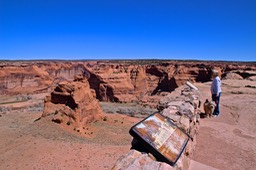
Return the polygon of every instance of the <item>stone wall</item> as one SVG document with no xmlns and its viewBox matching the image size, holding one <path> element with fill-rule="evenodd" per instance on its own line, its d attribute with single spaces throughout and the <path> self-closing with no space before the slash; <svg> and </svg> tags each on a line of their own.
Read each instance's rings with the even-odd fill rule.
<svg viewBox="0 0 256 170">
<path fill-rule="evenodd" d="M 121 156 L 116 163 L 112 169 L 115 170 L 134 170 L 138 169 L 149 170 L 153 169 L 158 170 L 170 169 L 171 170 L 185 170 L 189 168 L 191 156 L 192 156 L 195 150 L 196 140 L 196 135 L 198 134 L 199 126 L 199 122 L 200 116 L 198 110 L 200 106 L 200 96 L 199 91 L 191 88 L 187 86 L 181 86 L 171 93 L 162 98 L 159 102 L 157 108 L 159 112 L 165 116 L 170 118 L 176 125 L 184 130 L 191 137 L 185 149 L 179 159 L 174 166 L 170 166 L 169 164 L 162 162 L 157 161 L 155 157 L 151 154 L 142 152 L 132 149 L 125 155 Z"/>
</svg>

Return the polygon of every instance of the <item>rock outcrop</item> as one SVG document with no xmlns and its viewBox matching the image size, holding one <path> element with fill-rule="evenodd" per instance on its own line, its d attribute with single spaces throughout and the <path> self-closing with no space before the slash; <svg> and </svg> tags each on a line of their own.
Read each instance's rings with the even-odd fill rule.
<svg viewBox="0 0 256 170">
<path fill-rule="evenodd" d="M 91 76 L 88 80 L 91 86 L 96 92 L 96 96 L 100 101 L 121 102 L 128 102 L 135 101 L 140 103 L 143 105 L 148 105 L 154 108 L 159 98 L 155 99 L 155 97 L 173 91 L 177 88 L 185 84 L 186 81 L 195 82 L 204 82 L 211 81 L 212 68 L 219 70 L 220 76 L 224 77 L 226 73 L 240 69 L 244 72 L 240 72 L 236 73 L 245 78 L 250 77 L 250 75 L 246 76 L 245 72 L 252 71 L 256 69 L 255 65 L 252 63 L 240 65 L 236 63 L 232 63 L 228 65 L 224 62 L 215 63 L 209 62 L 199 63 L 201 62 L 184 62 L 180 61 L 160 62 L 149 62 L 145 61 L 137 62 L 130 61 L 114 62 L 99 61 L 96 65 L 90 66 L 90 72 Z"/>
<path fill-rule="evenodd" d="M 121 64 L 112 64 L 108 65 L 99 63 L 99 65 L 97 65 L 98 69 L 93 68 L 91 69 L 96 76 L 92 76 L 89 80 L 91 87 L 95 89 L 98 98 L 103 101 L 116 101 L 120 102 L 137 101 L 142 101 L 151 96 L 157 95 L 163 92 L 170 92 L 174 90 L 178 87 L 185 84 L 185 82 L 189 80 L 193 82 L 200 81 L 204 82 L 210 80 L 211 76 L 211 68 L 206 66 L 207 67 L 200 67 L 196 65 L 192 65 L 192 67 L 185 65 L 181 65 L 169 63 L 164 64 L 160 65 L 139 65 L 135 64 L 131 65 Z M 97 81 L 97 86 L 93 85 Z"/>
<path fill-rule="evenodd" d="M 15 65 L 11 66 L 2 66 L 1 70 L 0 71 L 0 94 L 14 94 L 31 93 L 31 92 L 47 88 L 51 83 L 51 79 L 49 75 L 46 71 L 42 70 L 37 66 L 33 65 L 28 65 L 24 66 L 22 65 L 20 66 Z"/>
<path fill-rule="evenodd" d="M 221 62 L 192 61 L 184 62 L 186 61 L 136 60 L 132 60 L 128 61 L 50 61 L 4 62 L 0 63 L 0 94 L 15 94 L 26 93 L 49 92 L 61 81 L 72 81 L 74 76 L 80 74 L 87 79 L 90 85 L 90 88 L 94 89 L 97 99 L 101 101 L 116 102 L 137 102 L 143 105 L 147 105 L 154 108 L 159 99 L 155 96 L 160 96 L 173 91 L 177 88 L 185 84 L 186 81 L 195 82 L 206 82 L 211 80 L 211 72 L 212 68 L 218 69 L 223 78 L 239 78 L 255 80 L 256 67 L 255 63 Z"/>
<path fill-rule="evenodd" d="M 87 80 L 81 77 L 77 77 L 74 82 L 63 82 L 59 83 L 50 95 L 45 98 L 44 111 L 41 117 L 52 116 L 52 121 L 65 125 L 74 127 L 78 129 L 89 123 L 102 118 L 102 111 L 98 102 L 91 91 L 89 84 Z"/>
<path fill-rule="evenodd" d="M 223 79 L 236 80 L 242 80 L 243 78 L 243 77 L 236 73 L 230 72 L 228 72 L 223 78 Z"/>
<path fill-rule="evenodd" d="M 64 80 L 69 81 L 73 81 L 74 76 L 80 74 L 84 75 L 85 78 L 88 75 L 85 68 L 84 64 L 79 62 L 50 61 L 30 61 L 24 62 L 20 61 L 18 62 L 14 62 L 0 63 L 0 94 L 9 94 L 14 95 L 28 93 L 36 93 L 47 92 L 52 91 L 52 87 L 57 86 L 55 85 Z"/>
<path fill-rule="evenodd" d="M 222 76 L 223 79 L 238 80 L 248 79 L 253 81 L 254 78 L 252 78 L 256 76 L 256 70 L 252 71 L 251 69 L 251 71 L 245 70 L 232 70 L 234 71 L 229 71 L 225 72 Z"/>
</svg>

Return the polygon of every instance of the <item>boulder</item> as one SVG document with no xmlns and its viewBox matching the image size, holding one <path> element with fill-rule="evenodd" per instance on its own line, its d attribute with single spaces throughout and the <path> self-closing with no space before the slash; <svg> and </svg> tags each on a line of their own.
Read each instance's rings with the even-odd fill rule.
<svg viewBox="0 0 256 170">
<path fill-rule="evenodd" d="M 256 81 L 256 76 L 251 76 L 247 78 L 249 79 L 247 80 Z"/>
<path fill-rule="evenodd" d="M 152 155 L 146 153 L 142 153 L 138 151 L 134 150 L 130 150 L 126 155 L 124 155 L 118 159 L 115 165 L 112 169 L 113 170 L 142 170 L 140 169 L 147 170 L 173 170 L 175 169 L 171 166 L 163 162 L 159 162 L 153 159 L 152 160 Z"/>
<path fill-rule="evenodd" d="M 237 73 L 231 72 L 227 73 L 223 78 L 223 79 L 230 80 L 241 80 L 244 78 L 242 76 Z"/>
</svg>

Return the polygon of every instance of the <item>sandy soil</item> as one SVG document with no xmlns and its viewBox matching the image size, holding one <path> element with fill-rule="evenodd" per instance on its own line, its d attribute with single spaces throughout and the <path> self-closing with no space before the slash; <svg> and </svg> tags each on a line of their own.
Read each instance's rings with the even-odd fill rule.
<svg viewBox="0 0 256 170">
<path fill-rule="evenodd" d="M 35 110 L 29 111 L 23 108 L 23 111 L 15 110 L 4 114 L 0 114 L 0 152 L 1 156 L 0 161 L 0 169 L 85 169 L 93 170 L 98 169 L 110 169 L 119 157 L 129 151 L 132 138 L 128 132 L 132 125 L 138 122 L 140 119 L 118 114 L 107 114 L 107 121 L 100 121 L 94 122 L 85 127 L 90 135 L 85 138 L 78 135 L 76 131 L 64 131 L 58 124 L 51 122 L 48 117 L 35 122 L 35 120 L 42 114 Z M 198 165 L 204 165 L 200 167 L 208 167 L 220 169 L 254 169 L 256 165 L 256 93 L 255 82 L 243 80 L 235 81 L 227 80 L 223 82 L 223 93 L 221 99 L 221 115 L 217 118 L 207 118 L 201 119 L 200 126 L 200 131 L 197 140 L 197 146 L 193 159 L 195 163 L 192 164 L 190 169 L 197 169 Z M 202 84 L 195 84 L 200 89 L 203 100 L 210 97 L 209 90 L 210 82 Z"/>
<path fill-rule="evenodd" d="M 63 130 L 58 124 L 54 123 L 48 118 L 42 119 L 35 121 L 42 114 L 39 112 L 35 113 L 14 111 L 0 116 L 0 144 L 1 146 L 0 151 L 1 155 L 0 164 L 0 169 L 59 169 L 111 169 L 111 168 L 120 156 L 128 152 L 131 146 L 132 137 L 128 133 L 131 126 L 136 123 L 139 119 L 115 114 L 107 115 L 107 121 L 100 121 L 94 122 L 85 127 L 89 135 L 85 138 L 78 135 L 76 131 L 70 132 Z"/>
<path fill-rule="evenodd" d="M 221 98 L 221 115 L 216 118 L 205 118 L 200 120 L 200 129 L 197 141 L 196 150 L 193 159 L 198 162 L 219 169 L 228 170 L 244 169 L 249 170 L 249 169 L 253 170 L 256 166 L 256 94 L 256 83 L 251 81 L 243 80 L 226 80 L 222 82 L 222 90 L 223 92 Z M 210 94 L 208 91 L 210 83 L 196 85 L 200 88 L 202 98 L 210 98 Z M 195 166 L 192 166 L 191 169 L 199 169 Z"/>
</svg>

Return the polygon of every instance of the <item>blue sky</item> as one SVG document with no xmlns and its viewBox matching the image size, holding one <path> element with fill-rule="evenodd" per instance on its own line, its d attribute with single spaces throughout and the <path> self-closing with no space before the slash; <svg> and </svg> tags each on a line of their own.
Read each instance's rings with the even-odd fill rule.
<svg viewBox="0 0 256 170">
<path fill-rule="evenodd" d="M 0 0 L 0 59 L 111 59 L 177 59 L 216 60 L 239 61 L 256 61 L 256 0 L 156 0 L 152 1 L 148 0 L 100 0 Z"/>
</svg>

